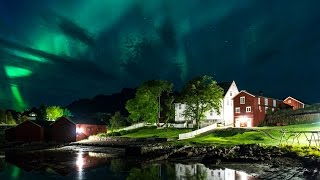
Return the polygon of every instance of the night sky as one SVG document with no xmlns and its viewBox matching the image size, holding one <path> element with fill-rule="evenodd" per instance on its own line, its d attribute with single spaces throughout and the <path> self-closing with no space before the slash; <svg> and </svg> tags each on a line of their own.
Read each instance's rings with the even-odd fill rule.
<svg viewBox="0 0 320 180">
<path fill-rule="evenodd" d="M 235 80 L 239 88 L 254 91 L 263 90 L 266 94 L 279 98 L 283 98 L 290 95 L 311 103 L 320 102 L 319 94 L 318 71 L 320 63 L 320 1 L 316 0 L 300 1 L 258 0 L 31 0 L 0 0 L 0 107 L 21 109 L 43 103 L 65 105 L 79 98 L 90 98 L 98 94 L 109 94 L 119 91 L 124 87 L 135 87 L 144 80 L 153 79 L 166 79 L 172 81 L 178 89 L 189 79 L 198 75 L 212 75 L 217 81 L 226 81 Z"/>
</svg>

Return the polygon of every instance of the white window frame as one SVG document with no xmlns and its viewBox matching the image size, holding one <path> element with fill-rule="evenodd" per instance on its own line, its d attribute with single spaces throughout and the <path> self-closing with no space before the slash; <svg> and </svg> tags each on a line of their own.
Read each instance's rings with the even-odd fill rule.
<svg viewBox="0 0 320 180">
<path fill-rule="evenodd" d="M 276 107 L 276 103 L 277 104 L 275 99 L 274 101 L 273 99 L 273 107 Z"/>
<path fill-rule="evenodd" d="M 232 91 L 230 91 L 230 95 L 232 98 Z"/>
<path fill-rule="evenodd" d="M 258 105 L 260 105 L 261 101 L 259 96 L 258 101 Z"/>
<path fill-rule="evenodd" d="M 213 116 L 213 112 L 214 114 L 213 110 L 210 110 L 210 116 Z"/>
<path fill-rule="evenodd" d="M 265 107 L 265 113 L 267 113 L 268 107 Z"/>
<path fill-rule="evenodd" d="M 182 106 L 180 102 L 178 105 L 179 110 L 180 109 L 183 107 L 180 106 Z"/>
<path fill-rule="evenodd" d="M 265 105 L 268 106 L 268 98 L 265 98 Z"/>
<path fill-rule="evenodd" d="M 252 112 L 251 106 L 247 106 L 246 108 L 246 112 Z"/>
<path fill-rule="evenodd" d="M 292 101 L 291 100 L 287 100 L 289 101 L 287 102 L 291 104 Z"/>
<path fill-rule="evenodd" d="M 235 109 L 235 113 L 240 113 L 241 111 L 240 107 L 236 107 Z"/>
<path fill-rule="evenodd" d="M 245 96 L 241 96 L 243 97 L 240 97 L 240 104 L 245 104 Z"/>
</svg>

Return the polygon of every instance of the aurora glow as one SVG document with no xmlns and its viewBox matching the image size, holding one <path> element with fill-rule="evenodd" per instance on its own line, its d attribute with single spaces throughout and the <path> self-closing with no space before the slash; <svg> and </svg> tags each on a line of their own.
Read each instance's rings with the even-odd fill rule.
<svg viewBox="0 0 320 180">
<path fill-rule="evenodd" d="M 289 94 L 311 102 L 320 101 L 304 91 L 308 87 L 316 91 L 320 90 L 320 85 L 314 85 L 318 78 L 319 54 L 320 27 L 318 20 L 320 13 L 317 8 L 320 2 L 314 1 L 301 3 L 297 1 L 288 2 L 273 0 L 268 1 L 236 0 L 225 1 L 220 0 L 67 0 L 48 1 L 44 0 L 2 0 L 0 4 L 0 79 L 0 103 L 1 107 L 11 108 L 20 103 L 12 93 L 11 84 L 16 84 L 15 88 L 25 105 L 54 104 L 66 104 L 78 98 L 91 97 L 97 94 L 107 94 L 115 92 L 124 87 L 135 87 L 142 81 L 149 79 L 165 79 L 173 81 L 178 89 L 191 77 L 202 74 L 213 75 L 219 81 L 236 80 L 241 88 L 257 91 L 264 90 L 279 98 Z M 302 74 L 308 73 L 308 83 L 303 76 L 294 75 L 297 71 Z M 290 88 L 293 83 L 297 88 Z"/>
<path fill-rule="evenodd" d="M 6 73 L 9 78 L 13 78 L 22 77 L 29 76 L 32 74 L 32 70 L 31 72 L 30 70 L 18 67 L 10 66 L 4 66 Z"/>
</svg>

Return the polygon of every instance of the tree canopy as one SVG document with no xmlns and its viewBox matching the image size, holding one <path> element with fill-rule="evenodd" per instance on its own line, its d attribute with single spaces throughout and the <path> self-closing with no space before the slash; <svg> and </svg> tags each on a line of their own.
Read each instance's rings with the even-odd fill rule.
<svg viewBox="0 0 320 180">
<path fill-rule="evenodd" d="M 224 90 L 218 86 L 216 81 L 212 77 L 208 76 L 201 76 L 193 79 L 188 82 L 183 88 L 182 93 L 181 100 L 186 104 L 186 108 L 184 112 L 185 117 L 190 120 L 195 120 L 198 128 L 200 127 L 200 121 L 204 119 L 205 116 L 204 113 L 210 110 L 214 110 L 220 114 L 220 109 L 222 101 Z"/>
<path fill-rule="evenodd" d="M 60 117 L 62 117 L 64 114 L 64 109 L 58 106 L 50 106 L 46 108 L 46 112 L 48 120 L 53 121 L 54 121 Z"/>
<path fill-rule="evenodd" d="M 153 123 L 157 122 L 157 121 L 159 117 L 159 109 L 160 111 L 159 99 L 162 93 L 166 92 L 168 93 L 172 91 L 172 83 L 162 80 L 153 80 L 145 82 L 137 89 L 137 91 L 134 98 L 126 102 L 126 108 L 130 114 L 129 117 L 133 122 L 143 121 Z"/>
</svg>

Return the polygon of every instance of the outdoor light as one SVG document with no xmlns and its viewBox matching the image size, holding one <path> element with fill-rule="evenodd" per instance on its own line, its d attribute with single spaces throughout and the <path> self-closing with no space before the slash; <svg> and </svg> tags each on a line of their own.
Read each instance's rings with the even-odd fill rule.
<svg viewBox="0 0 320 180">
<path fill-rule="evenodd" d="M 83 133 L 83 128 L 79 128 L 81 127 L 77 128 L 79 127 L 76 128 L 76 133 L 81 134 L 79 133 Z"/>
</svg>

